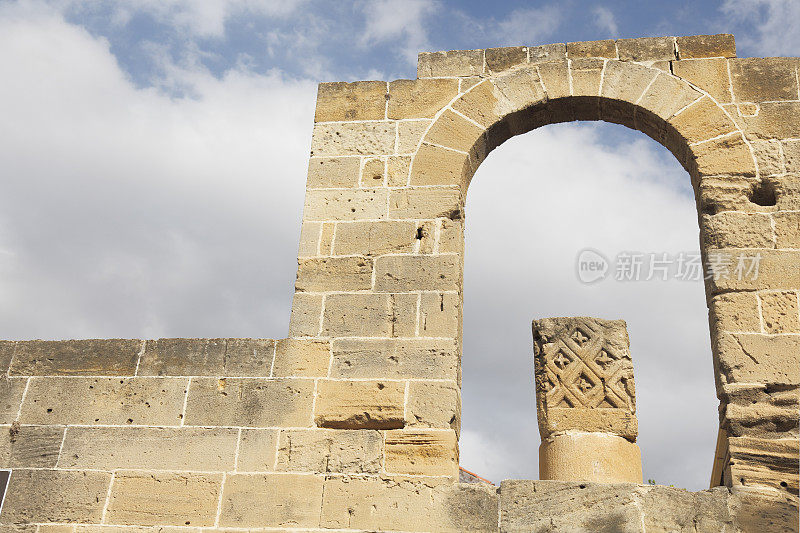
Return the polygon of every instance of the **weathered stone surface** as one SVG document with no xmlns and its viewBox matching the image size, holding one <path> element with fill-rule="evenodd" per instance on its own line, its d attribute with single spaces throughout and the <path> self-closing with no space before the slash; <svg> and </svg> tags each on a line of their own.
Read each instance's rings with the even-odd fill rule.
<svg viewBox="0 0 800 533">
<path fill-rule="evenodd" d="M 414 154 L 423 136 L 432 122 L 428 119 L 418 119 L 416 120 L 403 120 L 398 122 L 398 130 L 396 148 L 398 154 Z"/>
<path fill-rule="evenodd" d="M 731 437 L 745 436 L 772 439 L 798 437 L 798 407 L 800 403 L 800 386 L 784 384 L 758 384 L 734 383 L 725 385 L 721 391 L 720 398 L 724 407 L 722 417 L 726 426 L 727 434 Z"/>
<path fill-rule="evenodd" d="M 135 525 L 214 526 L 222 478 L 222 474 L 176 473 L 117 472 L 115 476 L 110 495 L 105 518 L 108 523 L 124 525 L 128 524 Z"/>
<path fill-rule="evenodd" d="M 566 43 L 566 52 L 568 58 L 586 58 L 590 57 L 601 58 L 617 58 L 615 42 L 612 40 L 599 40 L 597 41 L 571 42 Z"/>
<path fill-rule="evenodd" d="M 800 313 L 798 309 L 798 296 L 797 292 L 781 291 L 774 292 L 760 292 L 759 297 L 765 333 L 775 334 L 782 333 L 800 333 Z"/>
<path fill-rule="evenodd" d="M 58 427 L 18 426 L 0 428 L 0 468 L 52 468 L 56 466 L 64 433 L 64 428 Z"/>
<path fill-rule="evenodd" d="M 428 186 L 432 185 L 447 186 L 457 186 L 461 184 L 470 157 L 464 153 L 441 147 L 423 143 L 420 147 L 412 163 L 410 174 L 410 185 L 415 186 Z"/>
<path fill-rule="evenodd" d="M 770 215 L 755 213 L 745 213 L 733 211 L 726 211 L 712 215 L 701 215 L 701 227 L 704 243 L 707 248 L 723 248 L 727 247 L 746 248 L 770 248 L 774 246 L 774 235 Z"/>
<path fill-rule="evenodd" d="M 388 253 L 400 253 L 412 251 L 416 240 L 417 224 L 411 221 L 382 221 L 378 222 L 361 222 L 341 223 L 337 224 L 335 241 L 333 247 L 333 255 L 363 255 L 367 256 L 380 255 Z"/>
<path fill-rule="evenodd" d="M 314 384 L 312 380 L 285 378 L 266 379 L 248 378 L 196 378 L 192 381 L 187 400 L 185 425 L 202 426 L 287 427 L 305 427 L 311 424 Z"/>
<path fill-rule="evenodd" d="M 460 218 L 462 213 L 461 191 L 456 187 L 426 187 L 422 188 L 411 188 L 392 190 L 389 199 L 389 218 L 406 219 L 430 219 L 440 217 Z"/>
<path fill-rule="evenodd" d="M 306 185 L 308 189 L 324 188 L 352 188 L 357 186 L 359 180 L 360 162 L 358 157 L 340 157 L 336 158 L 326 157 L 313 157 L 309 159 L 307 183 Z"/>
<path fill-rule="evenodd" d="M 235 474 L 227 476 L 222 499 L 221 513 L 219 523 L 220 527 L 260 527 L 311 528 L 319 526 L 323 481 L 323 476 L 290 474 Z"/>
<path fill-rule="evenodd" d="M 554 435 L 542 440 L 539 450 L 539 475 L 542 480 L 580 481 L 610 483 L 642 483 L 642 474 L 641 453 L 637 445 L 620 436 L 608 433 L 567 432 Z"/>
<path fill-rule="evenodd" d="M 16 420 L 17 416 L 28 379 L 29 378 L 9 378 L 4 376 L 0 376 L 0 423 L 5 424 L 10 424 Z"/>
<path fill-rule="evenodd" d="M 712 263 L 717 262 L 720 266 L 716 269 L 717 275 L 711 275 L 707 280 L 708 286 L 713 293 L 732 291 L 772 289 L 779 288 L 787 290 L 795 290 L 800 289 L 800 272 L 796 267 L 800 258 L 800 252 L 787 250 L 722 248 L 708 250 L 708 262 Z M 727 271 L 723 265 L 727 265 Z"/>
<path fill-rule="evenodd" d="M 364 188 L 379 187 L 384 186 L 385 171 L 386 165 L 385 158 L 368 158 L 363 161 L 361 171 L 360 186 Z"/>
<path fill-rule="evenodd" d="M 87 424 L 175 426 L 180 424 L 186 388 L 188 384 L 188 378 L 157 378 L 153 377 L 119 378 L 36 377 L 31 379 L 19 419 L 22 424 Z"/>
<path fill-rule="evenodd" d="M 794 496 L 787 496 L 775 491 L 739 486 L 734 486 L 732 496 L 729 500 L 729 507 L 735 523 L 742 533 L 747 533 L 754 531 L 761 533 L 796 533 L 800 528 L 798 509 L 798 499 Z"/>
<path fill-rule="evenodd" d="M 673 115 L 693 102 L 702 97 L 701 93 L 693 89 L 680 79 L 661 72 L 640 99 L 639 105 L 653 114 L 665 120 L 669 119 Z"/>
<path fill-rule="evenodd" d="M 773 215 L 773 219 L 775 223 L 776 244 L 777 248 L 800 248 L 800 212 L 783 213 L 779 212 Z"/>
<path fill-rule="evenodd" d="M 70 427 L 64 440 L 63 451 L 58 466 L 64 468 L 103 470 L 125 469 L 211 471 L 228 471 L 233 469 L 237 444 L 238 431 L 234 429 L 208 428 L 103 428 Z"/>
<path fill-rule="evenodd" d="M 419 79 L 415 80 L 397 80 L 389 83 L 388 118 L 393 119 L 422 118 L 431 118 L 458 94 L 458 80 L 452 79 Z"/>
<path fill-rule="evenodd" d="M 340 429 L 389 429 L 402 428 L 404 423 L 405 384 L 401 382 L 387 381 L 344 381 L 322 380 L 317 384 L 317 395 L 315 407 L 315 419 L 317 426 Z"/>
<path fill-rule="evenodd" d="M 569 69 L 569 63 L 565 60 L 563 61 L 557 61 L 541 64 L 536 67 L 547 95 L 549 99 L 563 98 L 570 96 Z"/>
<path fill-rule="evenodd" d="M 798 493 L 798 440 L 796 436 L 794 438 L 774 439 L 743 437 L 732 437 L 728 439 L 728 448 L 731 462 L 732 482 L 735 485 L 751 486 L 755 485 L 769 487 L 786 492 L 796 497 Z"/>
<path fill-rule="evenodd" d="M 404 187 L 408 185 L 408 180 L 412 157 L 408 156 L 390 156 L 387 161 L 387 187 Z"/>
<path fill-rule="evenodd" d="M 726 59 L 715 58 L 713 59 L 683 60 L 673 62 L 673 73 L 680 78 L 688 81 L 706 91 L 720 104 L 732 102 L 732 97 L 727 63 Z"/>
<path fill-rule="evenodd" d="M 350 83 L 342 82 L 320 83 L 318 88 L 317 103 L 315 115 L 315 122 L 333 121 L 346 121 L 379 120 L 385 118 L 386 82 L 378 81 L 359 81 Z"/>
<path fill-rule="evenodd" d="M 459 362 L 457 347 L 454 340 L 430 340 L 424 339 L 380 340 L 342 339 L 333 342 L 333 356 L 330 377 L 341 378 L 406 379 L 410 378 L 423 379 L 443 379 L 456 380 Z"/>
<path fill-rule="evenodd" d="M 277 446 L 279 435 L 279 430 L 269 429 L 242 429 L 239 439 L 239 450 L 236 470 L 239 472 L 269 472 L 274 470 L 277 453 Z"/>
<path fill-rule="evenodd" d="M 604 66 L 604 60 L 596 58 L 579 58 L 571 61 L 572 94 L 575 96 L 590 96 L 594 97 L 599 94 L 602 71 Z M 599 104 L 596 100 L 592 99 L 594 104 Z"/>
<path fill-rule="evenodd" d="M 17 341 L 11 368 L 10 375 L 133 375 L 143 341 L 135 339 L 90 339 L 86 340 L 46 341 Z"/>
<path fill-rule="evenodd" d="M 461 314 L 461 297 L 456 293 L 442 293 L 426 292 L 421 294 L 419 326 L 419 336 L 454 338 L 458 334 L 459 321 Z"/>
<path fill-rule="evenodd" d="M 484 130 L 456 113 L 448 109 L 432 125 L 425 138 L 426 142 L 447 147 L 466 152 L 470 150 L 477 141 L 478 138 L 483 134 Z"/>
<path fill-rule="evenodd" d="M 321 220 L 345 220 L 378 219 L 385 218 L 386 214 L 387 191 L 383 189 L 360 189 L 358 190 L 307 190 L 306 195 L 306 201 L 303 214 L 306 221 Z"/>
<path fill-rule="evenodd" d="M 721 294 L 713 297 L 710 304 L 710 316 L 714 331 L 751 332 L 756 333 L 761 332 L 761 324 L 756 293 L 749 292 L 733 292 Z"/>
<path fill-rule="evenodd" d="M 16 341 L 0 341 L 0 370 L 4 373 L 9 370 L 10 365 L 16 345 Z"/>
<path fill-rule="evenodd" d="M 729 58 L 736 57 L 736 50 L 734 36 L 730 34 L 718 34 L 715 35 L 680 36 L 676 38 L 678 57 L 682 59 L 720 57 Z"/>
<path fill-rule="evenodd" d="M 174 338 L 147 341 L 139 367 L 138 375 L 181 376 L 204 375 L 248 376 L 264 376 L 269 374 L 274 352 L 274 341 L 270 339 L 188 339 Z"/>
<path fill-rule="evenodd" d="M 455 479 L 458 474 L 458 453 L 457 438 L 455 432 L 450 430 L 428 430 L 415 429 L 411 430 L 399 430 L 387 432 L 385 442 L 385 462 L 384 467 L 387 473 L 406 475 L 449 476 Z"/>
<path fill-rule="evenodd" d="M 311 257 L 320 255 L 320 242 L 322 234 L 322 229 L 323 223 L 319 222 L 305 222 L 301 224 L 300 241 L 298 251 L 298 258 L 307 257 Z"/>
<path fill-rule="evenodd" d="M 800 102 L 795 101 L 791 102 L 766 102 L 759 104 L 757 115 L 743 116 L 739 119 L 748 138 L 755 139 L 780 139 L 800 137 Z"/>
<path fill-rule="evenodd" d="M 786 58 L 736 58 L 729 61 L 734 96 L 737 102 L 760 102 L 778 100 L 798 100 L 798 89 L 795 71 L 799 60 Z"/>
<path fill-rule="evenodd" d="M 800 335 L 781 335 L 775 336 L 767 335 L 722 333 L 716 340 L 715 352 L 719 358 L 719 379 L 724 383 L 742 382 L 747 383 L 764 383 L 775 382 L 795 385 L 800 384 L 800 367 L 797 363 L 797 355 L 800 351 Z"/>
<path fill-rule="evenodd" d="M 392 333 L 392 319 L 391 298 L 385 294 L 331 294 L 326 297 L 322 331 L 323 335 L 330 336 L 387 337 Z"/>
<path fill-rule="evenodd" d="M 687 143 L 694 143 L 737 132 L 737 127 L 716 103 L 709 97 L 704 97 L 682 110 L 676 115 L 669 119 L 669 124 L 684 138 Z"/>
<path fill-rule="evenodd" d="M 425 52 L 419 54 L 418 59 L 417 76 L 420 78 L 462 76 L 469 76 L 483 73 L 484 55 L 484 50 L 459 50 L 461 51 Z"/>
<path fill-rule="evenodd" d="M 562 42 L 553 44 L 528 47 L 529 61 L 535 64 L 566 60 L 566 45 Z"/>
<path fill-rule="evenodd" d="M 527 63 L 528 57 L 527 47 L 520 46 L 516 47 L 512 47 L 490 48 L 485 50 L 485 60 L 486 68 L 491 72 L 499 72 L 521 64 Z"/>
<path fill-rule="evenodd" d="M 533 322 L 537 407 L 540 432 L 543 440 L 555 432 L 570 430 L 613 433 L 635 441 L 637 435 L 635 415 L 635 390 L 626 324 L 622 320 L 611 321 L 585 317 L 572 318 L 549 318 Z"/>
<path fill-rule="evenodd" d="M 695 164 L 698 172 L 701 176 L 732 175 L 752 176 L 756 174 L 756 169 L 752 153 L 742 137 L 738 134 L 708 141 L 692 147 L 692 152 L 695 158 Z"/>
<path fill-rule="evenodd" d="M 320 331 L 324 296 L 319 294 L 310 294 L 295 292 L 293 299 L 290 318 L 289 335 L 293 337 L 312 336 L 318 335 Z"/>
<path fill-rule="evenodd" d="M 339 430 L 313 429 L 309 430 L 281 430 L 276 467 L 277 471 L 297 472 L 362 474 L 367 473 L 378 473 L 381 467 L 383 438 L 380 432 L 361 430 L 357 431 Z"/>
<path fill-rule="evenodd" d="M 323 377 L 327 375 L 330 358 L 330 344 L 325 341 L 320 341 L 290 338 L 277 341 L 275 360 L 272 371 L 272 377 Z"/>
<path fill-rule="evenodd" d="M 10 476 L 0 519 L 3 524 L 10 524 L 74 522 L 81 523 L 100 523 L 111 477 L 111 473 L 49 470 L 33 470 L 17 469 Z"/>
<path fill-rule="evenodd" d="M 415 427 L 449 428 L 455 430 L 457 435 L 460 431 L 461 405 L 460 390 L 456 383 L 440 382 L 412 381 L 409 385 L 408 396 L 406 408 L 406 427 Z"/>
<path fill-rule="evenodd" d="M 312 143 L 311 156 L 370 155 L 385 155 L 394 153 L 396 130 L 396 123 L 389 121 L 378 121 L 374 122 L 344 123 L 325 123 L 315 125 L 312 136 Z"/>
<path fill-rule="evenodd" d="M 460 264 L 460 257 L 453 255 L 430 256 L 418 255 L 406 256 L 385 256 L 377 258 L 375 266 L 375 290 L 379 292 L 401 292 L 411 290 L 442 291 L 454 291 L 459 289 L 461 281 Z"/>
<path fill-rule="evenodd" d="M 603 75 L 603 81 L 600 95 L 606 98 L 632 104 L 628 106 L 612 106 L 610 102 L 606 101 L 601 102 L 601 109 L 603 113 L 603 118 L 618 123 L 626 123 L 618 110 L 616 114 L 612 110 L 623 109 L 629 112 L 632 118 L 633 110 L 632 105 L 636 103 L 650 84 L 658 74 L 657 70 L 643 66 L 611 60 L 606 63 Z"/>
<path fill-rule="evenodd" d="M 349 291 L 368 290 L 372 288 L 372 278 L 373 264 L 371 259 L 360 257 L 332 257 L 330 258 L 316 258 L 299 260 L 295 287 L 297 291 L 306 292 Z"/>
<path fill-rule="evenodd" d="M 675 41 L 673 37 L 645 37 L 647 38 L 627 39 L 618 39 L 616 43 L 620 61 L 634 61 L 641 62 L 645 61 L 672 60 L 676 59 L 675 48 Z"/>
</svg>

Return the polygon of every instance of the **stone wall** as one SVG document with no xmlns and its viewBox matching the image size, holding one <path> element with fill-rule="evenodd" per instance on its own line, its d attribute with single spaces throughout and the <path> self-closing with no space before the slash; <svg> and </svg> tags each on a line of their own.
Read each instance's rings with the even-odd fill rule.
<svg viewBox="0 0 800 533">
<path fill-rule="evenodd" d="M 695 503 L 714 507 L 703 527 L 710 531 L 796 531 L 800 346 L 800 91 L 797 58 L 737 59 L 732 35 L 606 41 L 420 54 L 417 80 L 320 84 L 317 102 L 289 340 L 191 339 L 4 342 L 0 346 L 1 361 L 8 369 L 0 390 L 4 427 L 0 467 L 13 469 L 0 521 L 8 531 L 117 531 L 123 526 L 164 527 L 188 531 L 230 528 L 450 531 L 570 530 L 553 504 L 524 507 L 519 498 L 534 501 L 553 490 L 572 492 L 573 501 L 593 501 L 579 486 L 522 484 L 496 492 L 491 486 L 457 484 L 458 458 L 464 203 L 470 179 L 488 153 L 508 138 L 546 124 L 575 120 L 605 120 L 638 129 L 666 146 L 688 171 L 696 193 L 703 254 L 760 253 L 760 270 L 757 279 L 709 279 L 706 286 L 722 433 L 716 479 L 728 488 L 696 494 L 629 485 L 603 487 L 629 502 L 606 506 L 625 525 L 632 508 L 649 509 L 655 494 L 666 494 L 676 515 L 647 514 L 648 531 L 700 531 Z M 528 530 L 514 516 L 539 513 Z"/>
</svg>

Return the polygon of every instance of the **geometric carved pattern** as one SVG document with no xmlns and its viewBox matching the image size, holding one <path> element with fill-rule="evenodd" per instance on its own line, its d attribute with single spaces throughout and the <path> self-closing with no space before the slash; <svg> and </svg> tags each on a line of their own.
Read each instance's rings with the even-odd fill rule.
<svg viewBox="0 0 800 533">
<path fill-rule="evenodd" d="M 538 406 L 540 423 L 553 427 L 542 428 L 542 433 L 550 433 L 555 429 L 582 429 L 586 431 L 606 430 L 617 433 L 613 420 L 621 420 L 628 426 L 635 423 L 635 386 L 625 321 L 609 321 L 586 317 L 546 319 L 534 322 L 534 348 Z M 547 421 L 554 417 L 556 412 L 562 421 Z M 631 433 L 627 427 L 620 433 Z M 604 413 L 597 411 L 612 410 Z"/>
</svg>

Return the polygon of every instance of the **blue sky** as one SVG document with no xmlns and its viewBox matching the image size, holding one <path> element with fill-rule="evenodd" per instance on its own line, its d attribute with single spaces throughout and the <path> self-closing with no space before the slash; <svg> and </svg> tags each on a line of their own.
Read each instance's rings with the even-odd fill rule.
<svg viewBox="0 0 800 533">
<path fill-rule="evenodd" d="M 734 32 L 740 56 L 800 55 L 800 3 L 789 0 L 727 0 L 723 2 L 508 2 L 239 0 L 90 2 L 0 1 L 0 195 L 0 339 L 189 336 L 285 337 L 287 331 L 316 89 L 318 81 L 414 78 L 416 53 L 422 51 L 644 36 Z M 464 323 L 462 465 L 493 480 L 537 477 L 536 452 L 539 443 L 533 397 L 530 319 L 581 314 L 628 319 L 637 382 L 640 436 L 646 478 L 695 490 L 707 486 L 718 420 L 702 282 L 578 283 L 573 272 L 577 252 L 588 245 L 612 256 L 623 250 L 676 253 L 698 249 L 696 212 L 687 174 L 661 145 L 620 126 L 589 123 L 552 125 L 513 139 L 494 151 L 477 173 L 468 193 Z"/>
</svg>

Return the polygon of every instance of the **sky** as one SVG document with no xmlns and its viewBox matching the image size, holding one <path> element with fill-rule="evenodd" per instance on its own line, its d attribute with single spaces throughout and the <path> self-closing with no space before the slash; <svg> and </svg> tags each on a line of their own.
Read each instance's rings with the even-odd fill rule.
<svg viewBox="0 0 800 533">
<path fill-rule="evenodd" d="M 0 297 L 0 339 L 208 337 L 285 337 L 287 333 L 317 83 L 324 81 L 414 78 L 417 52 L 643 36 L 735 33 L 740 56 L 800 56 L 800 4 L 792 0 L 752 0 L 647 2 L 562 0 L 558 2 L 406 0 L 341 1 L 309 0 L 121 0 L 114 2 L 0 0 Z M 716 437 L 717 408 L 702 280 L 616 281 L 613 276 L 590 285 L 576 277 L 576 257 L 583 248 L 595 249 L 613 262 L 620 252 L 695 254 L 699 247 L 695 208 L 688 176 L 667 150 L 640 133 L 610 124 L 576 123 L 548 126 L 510 140 L 489 155 L 473 179 L 467 198 L 461 465 L 492 480 L 539 477 L 530 323 L 535 317 L 588 315 L 627 320 L 636 375 L 638 413 L 645 479 L 695 490 L 707 488 Z"/>
</svg>

